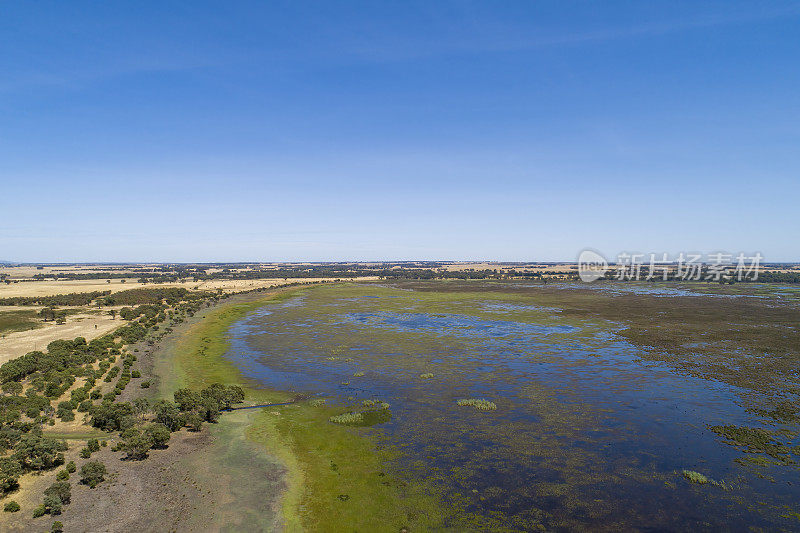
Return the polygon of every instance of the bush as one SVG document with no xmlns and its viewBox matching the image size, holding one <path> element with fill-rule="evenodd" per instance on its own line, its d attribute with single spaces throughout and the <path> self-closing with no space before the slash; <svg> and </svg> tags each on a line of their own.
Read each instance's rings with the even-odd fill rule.
<svg viewBox="0 0 800 533">
<path fill-rule="evenodd" d="M 60 481 L 64 481 L 68 480 L 70 476 L 69 472 L 65 469 L 59 471 L 56 477 L 56 479 Z"/>
<path fill-rule="evenodd" d="M 140 383 L 140 388 L 141 388 L 145 389 L 150 387 L 150 381 L 144 381 Z"/>
<path fill-rule="evenodd" d="M 134 378 L 140 378 L 141 376 L 141 375 L 140 371 L 136 370 L 133 370 L 131 373 L 131 377 Z"/>
<path fill-rule="evenodd" d="M 100 450 L 100 446 L 98 440 L 96 439 L 89 439 L 87 443 L 87 448 L 92 452 L 96 452 Z"/>
<path fill-rule="evenodd" d="M 153 447 L 153 438 L 146 432 L 140 432 L 136 431 L 122 443 L 122 449 L 126 452 L 128 459 L 141 460 L 147 457 L 147 452 Z"/>
<path fill-rule="evenodd" d="M 44 491 L 44 495 L 47 496 L 57 497 L 63 504 L 69 504 L 71 499 L 71 487 L 69 483 L 64 481 L 58 481 L 54 483 Z"/>
<path fill-rule="evenodd" d="M 33 518 L 37 518 L 42 516 L 47 513 L 47 510 L 44 504 L 40 505 L 34 509 L 33 514 Z"/>
<path fill-rule="evenodd" d="M 52 526 L 51 531 L 51 533 L 63 533 L 63 526 L 62 522 L 58 521 L 55 521 Z"/>
<path fill-rule="evenodd" d="M 19 460 L 12 457 L 0 457 L 0 494 L 10 491 L 18 487 L 18 480 L 22 473 L 22 465 Z"/>
<path fill-rule="evenodd" d="M 492 411 L 498 409 L 495 403 L 485 399 L 459 399 L 456 403 L 460 406 L 471 406 L 478 410 L 487 411 Z"/>
<path fill-rule="evenodd" d="M 66 467 L 67 472 L 72 473 L 74 473 L 76 470 L 76 465 L 74 461 L 69 461 L 71 462 L 67 463 L 65 469 Z"/>
<path fill-rule="evenodd" d="M 171 435 L 169 428 L 162 424 L 158 423 L 149 425 L 145 429 L 145 433 L 148 434 L 153 442 L 152 447 L 157 448 L 164 448 L 169 440 Z"/>
<path fill-rule="evenodd" d="M 4 512 L 16 512 L 20 510 L 20 506 L 17 502 L 12 500 L 5 504 L 4 508 Z"/>
<path fill-rule="evenodd" d="M 81 482 L 87 485 L 91 488 L 95 488 L 98 484 L 104 480 L 104 477 L 107 473 L 106 468 L 102 462 L 96 461 L 90 461 L 82 466 L 80 474 L 81 476 Z"/>
<path fill-rule="evenodd" d="M 91 457 L 91 453 L 92 453 L 90 449 L 86 447 L 85 447 L 81 449 L 79 454 L 81 458 L 83 458 L 87 459 Z"/>
</svg>

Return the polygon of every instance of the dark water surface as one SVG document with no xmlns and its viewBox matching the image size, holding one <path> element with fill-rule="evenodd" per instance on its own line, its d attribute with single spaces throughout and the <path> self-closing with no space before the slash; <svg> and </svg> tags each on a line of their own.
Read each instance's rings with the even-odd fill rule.
<svg viewBox="0 0 800 533">
<path fill-rule="evenodd" d="M 743 530 L 752 527 L 792 530 L 800 525 L 794 516 L 800 494 L 796 467 L 782 465 L 760 468 L 735 462 L 742 449 L 727 445 L 708 427 L 716 425 L 759 426 L 767 422 L 745 408 L 744 398 L 754 393 L 728 384 L 692 376 L 643 357 L 643 351 L 614 334 L 621 326 L 597 317 L 570 319 L 560 317 L 559 309 L 517 294 L 420 292 L 370 285 L 314 288 L 287 302 L 268 305 L 235 324 L 230 331 L 230 357 L 249 376 L 271 388 L 321 395 L 349 410 L 356 400 L 377 399 L 391 404 L 391 420 L 374 428 L 403 450 L 399 466 L 411 476 L 426 480 L 493 526 L 523 530 L 542 529 Z M 459 398 L 485 398 L 497 403 L 497 411 L 482 412 L 455 404 Z M 716 483 L 692 484 L 683 477 L 683 469 L 700 472 Z M 798 428 L 770 421 L 772 429 L 793 431 Z M 434 373 L 433 379 L 420 379 L 420 373 Z"/>
</svg>

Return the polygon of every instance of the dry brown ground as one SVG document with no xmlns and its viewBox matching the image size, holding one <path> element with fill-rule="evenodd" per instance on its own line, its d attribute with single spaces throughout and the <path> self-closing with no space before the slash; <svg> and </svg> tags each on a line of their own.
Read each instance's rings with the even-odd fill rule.
<svg viewBox="0 0 800 533">
<path fill-rule="evenodd" d="M 214 439 L 208 426 L 202 432 L 194 433 L 183 430 L 173 434 L 167 449 L 151 451 L 149 457 L 142 461 L 121 460 L 121 452 L 110 452 L 111 444 L 92 455 L 91 460 L 101 460 L 109 471 L 106 481 L 93 489 L 79 483 L 80 476 L 76 473 L 71 475 L 72 501 L 58 517 L 47 515 L 36 519 L 32 518 L 33 509 L 40 504 L 44 489 L 55 481 L 56 470 L 37 476 L 23 476 L 20 489 L 3 500 L 16 500 L 22 507 L 18 513 L 3 513 L 0 522 L 4 531 L 15 532 L 35 532 L 48 531 L 54 520 L 62 521 L 67 532 L 190 531 L 209 531 L 213 529 L 200 526 L 188 527 L 189 522 L 196 524 L 210 524 L 214 522 L 215 507 L 211 502 L 224 500 L 227 488 L 225 483 L 204 484 L 197 480 L 204 475 L 197 467 L 203 464 L 202 457 Z M 87 460 L 78 459 L 78 452 L 84 445 L 84 441 L 72 441 L 66 460 L 75 460 L 78 466 Z"/>
</svg>

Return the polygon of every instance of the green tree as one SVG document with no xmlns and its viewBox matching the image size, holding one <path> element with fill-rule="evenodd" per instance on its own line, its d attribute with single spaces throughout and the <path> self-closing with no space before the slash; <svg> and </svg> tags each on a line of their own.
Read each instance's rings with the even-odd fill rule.
<svg viewBox="0 0 800 533">
<path fill-rule="evenodd" d="M 175 404 L 166 400 L 162 400 L 153 405 L 153 410 L 156 422 L 163 424 L 172 431 L 176 431 L 182 427 L 184 423 L 184 418 Z"/>
<path fill-rule="evenodd" d="M 22 474 L 22 466 L 18 459 L 11 457 L 0 457 L 0 492 L 5 493 L 17 488 L 19 478 Z"/>
<path fill-rule="evenodd" d="M 63 453 L 67 448 L 66 443 L 62 440 L 57 440 L 52 438 L 44 437 L 36 433 L 30 433 L 22 436 L 14 448 L 15 452 L 13 456 L 22 464 L 23 468 L 28 468 L 34 470 L 41 470 L 51 468 L 64 462 Z"/>
<path fill-rule="evenodd" d="M 147 433 L 136 430 L 122 443 L 122 447 L 129 459 L 140 460 L 146 458 L 148 451 L 153 447 L 153 441 L 151 436 Z"/>
<path fill-rule="evenodd" d="M 2 391 L 7 394 L 17 396 L 22 392 L 23 388 L 22 383 L 15 381 L 11 381 L 2 383 Z"/>
<path fill-rule="evenodd" d="M 81 478 L 81 482 L 87 485 L 91 488 L 95 488 L 98 484 L 104 480 L 104 477 L 107 473 L 106 468 L 102 462 L 96 461 L 89 461 L 82 466 L 80 472 Z"/>
<path fill-rule="evenodd" d="M 151 447 L 158 448 L 164 448 L 171 437 L 171 432 L 166 426 L 160 423 L 149 424 L 145 429 L 145 433 L 149 435 L 153 443 Z"/>
</svg>

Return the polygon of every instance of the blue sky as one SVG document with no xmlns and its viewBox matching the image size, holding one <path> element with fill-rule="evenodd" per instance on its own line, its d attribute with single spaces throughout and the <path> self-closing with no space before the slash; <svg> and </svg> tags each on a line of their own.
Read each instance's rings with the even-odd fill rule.
<svg viewBox="0 0 800 533">
<path fill-rule="evenodd" d="M 760 251 L 768 261 L 800 261 L 800 2 L 200 2 L 0 2 L 0 259 L 23 261 L 186 261 L 439 259 L 574 260 L 585 246 L 605 252 Z"/>
</svg>

